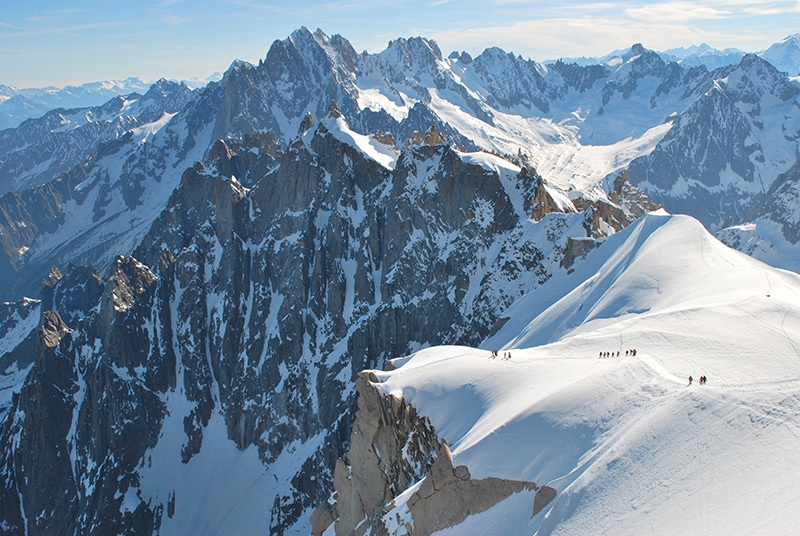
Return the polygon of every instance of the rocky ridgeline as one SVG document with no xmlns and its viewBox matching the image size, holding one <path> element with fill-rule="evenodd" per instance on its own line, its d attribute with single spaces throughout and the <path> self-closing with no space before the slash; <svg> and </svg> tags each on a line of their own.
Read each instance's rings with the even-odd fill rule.
<svg viewBox="0 0 800 536">
<path fill-rule="evenodd" d="M 211 158 L 186 170 L 178 187 L 131 257 L 116 257 L 106 276 L 76 265 L 52 271 L 46 279 L 34 358 L 26 379 L 0 424 L 3 445 L 0 492 L 5 526 L 46 532 L 57 525 L 86 533 L 155 533 L 163 523 L 193 506 L 177 489 L 154 491 L 148 467 L 158 452 L 172 452 L 160 466 L 168 475 L 190 465 L 203 451 L 211 420 L 221 418 L 229 447 L 256 452 L 270 483 L 261 489 L 270 532 L 279 534 L 304 524 L 307 515 L 326 498 L 344 470 L 341 462 L 351 431 L 357 373 L 426 345 L 449 343 L 475 344 L 487 335 L 504 309 L 520 295 L 544 282 L 562 264 L 570 236 L 599 237 L 607 226 L 591 227 L 598 207 L 588 202 L 582 213 L 572 204 L 533 222 L 530 218 L 537 197 L 543 199 L 545 184 L 532 169 L 518 168 L 494 155 L 478 154 L 475 161 L 446 145 L 410 145 L 399 152 L 385 135 L 385 151 L 397 151 L 396 166 L 384 167 L 332 133 L 348 126 L 335 109 L 279 151 L 270 136 L 216 144 Z M 397 493 L 408 480 L 425 474 L 439 447 L 406 428 L 419 450 L 394 470 L 385 467 L 386 497 Z M 23 369 L 31 361 L 20 347 L 3 359 Z M 286 462 L 288 445 L 305 453 Z M 180 438 L 174 448 L 162 445 L 165 437 Z M 431 130 L 419 139 L 439 137 Z M 412 421 L 413 409 L 401 410 Z"/>
<path fill-rule="evenodd" d="M 428 420 L 417 415 L 415 409 L 399 397 L 385 396 L 373 386 L 374 375 L 361 372 L 357 377 L 358 409 L 351 435 L 349 453 L 337 461 L 334 473 L 334 495 L 311 514 L 312 534 L 320 535 L 335 521 L 337 534 L 355 534 L 357 525 L 363 535 L 368 527 L 377 526 L 384 513 L 384 506 L 409 486 L 424 477 L 427 470 L 444 446 Z"/>
<path fill-rule="evenodd" d="M 336 535 L 375 535 L 404 534 L 410 536 L 425 536 L 462 522 L 470 515 L 485 511 L 507 497 L 525 490 L 537 491 L 531 509 L 534 516 L 555 497 L 555 490 L 547 486 L 537 486 L 534 482 L 516 481 L 498 478 L 472 479 L 467 466 L 453 466 L 449 447 L 438 437 L 428 419 L 417 415 L 415 409 L 401 398 L 384 394 L 373 385 L 378 381 L 373 372 L 361 372 L 356 382 L 358 406 L 350 442 L 350 450 L 344 458 L 337 461 L 334 477 L 334 493 L 313 512 L 310 518 L 313 536 L 319 536 L 333 524 Z M 397 511 L 394 499 L 417 481 L 419 485 L 406 502 L 409 516 Z"/>
</svg>

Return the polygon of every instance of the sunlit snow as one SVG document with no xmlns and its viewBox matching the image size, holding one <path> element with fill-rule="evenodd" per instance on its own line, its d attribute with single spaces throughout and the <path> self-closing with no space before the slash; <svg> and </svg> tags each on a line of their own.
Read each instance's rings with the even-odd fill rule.
<svg viewBox="0 0 800 536">
<path fill-rule="evenodd" d="M 800 513 L 793 507 L 800 456 L 796 446 L 800 424 L 800 275 L 774 269 L 722 245 L 692 218 L 652 214 L 609 239 L 570 274 L 561 273 L 508 309 L 509 322 L 480 348 L 434 347 L 396 361 L 398 371 L 376 373 L 385 392 L 402 396 L 431 421 L 437 431 L 451 446 L 455 464 L 467 464 L 473 479 L 491 476 L 532 481 L 557 489 L 557 498 L 542 512 L 531 519 L 533 493 L 520 493 L 440 534 L 789 534 L 800 524 Z M 511 359 L 491 356 L 492 349 L 511 352 Z M 701 374 L 709 377 L 706 386 L 696 383 Z"/>
</svg>

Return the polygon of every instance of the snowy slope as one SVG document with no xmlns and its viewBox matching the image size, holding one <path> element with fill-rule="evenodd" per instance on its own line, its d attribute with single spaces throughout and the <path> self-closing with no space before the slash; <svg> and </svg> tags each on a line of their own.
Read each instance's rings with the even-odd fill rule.
<svg viewBox="0 0 800 536">
<path fill-rule="evenodd" d="M 800 429 L 800 276 L 777 270 L 725 247 L 689 217 L 650 214 L 621 233 L 611 237 L 571 274 L 559 274 L 507 310 L 511 320 L 479 349 L 460 347 L 435 347 L 395 361 L 399 370 L 377 373 L 382 391 L 401 396 L 428 418 L 452 448 L 454 464 L 466 464 L 473 478 L 497 477 L 530 481 L 553 487 L 559 495 L 536 517 L 530 516 L 534 492 L 521 492 L 439 534 L 722 534 L 733 533 L 790 534 L 800 523 L 800 515 L 794 508 L 800 453 L 794 448 Z M 687 376 L 708 375 L 708 385 L 688 384 Z M 598 358 L 602 351 L 620 352 L 620 357 Z M 385 519 L 404 509 L 401 499 Z M 500 358 L 492 358 L 489 349 L 501 349 Z M 624 354 L 636 347 L 636 357 Z"/>
<path fill-rule="evenodd" d="M 800 273 L 800 250 L 785 238 L 781 225 L 768 218 L 759 218 L 752 222 L 733 226 L 720 230 L 716 236 L 726 244 L 753 257 L 776 267 Z"/>
</svg>

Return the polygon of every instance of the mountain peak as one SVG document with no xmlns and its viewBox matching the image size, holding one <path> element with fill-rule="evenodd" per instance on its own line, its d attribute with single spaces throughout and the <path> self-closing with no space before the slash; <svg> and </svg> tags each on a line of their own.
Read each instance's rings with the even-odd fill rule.
<svg viewBox="0 0 800 536">
<path fill-rule="evenodd" d="M 782 43 L 787 43 L 791 42 L 799 46 L 800 46 L 800 33 L 795 33 L 797 34 L 792 34 L 787 36 L 783 39 Z"/>
<path fill-rule="evenodd" d="M 786 37 L 782 41 L 771 46 L 765 51 L 760 54 L 762 58 L 768 61 L 780 71 L 786 72 L 792 76 L 796 76 L 799 70 L 797 65 L 800 65 L 800 34 L 794 34 Z"/>
<path fill-rule="evenodd" d="M 642 44 L 641 43 L 637 43 L 631 46 L 630 53 L 633 56 L 637 56 L 643 54 L 646 50 Z"/>
<path fill-rule="evenodd" d="M 335 101 L 333 101 L 330 105 L 328 111 L 328 115 L 327 117 L 336 119 L 344 117 L 342 113 L 338 107 Z"/>
<path fill-rule="evenodd" d="M 434 40 L 422 37 L 411 37 L 409 38 L 399 38 L 389 42 L 386 51 L 393 50 L 401 53 L 410 59 L 417 58 L 421 58 L 425 56 L 431 56 L 437 60 L 442 60 L 443 56 L 437 44 Z"/>
</svg>

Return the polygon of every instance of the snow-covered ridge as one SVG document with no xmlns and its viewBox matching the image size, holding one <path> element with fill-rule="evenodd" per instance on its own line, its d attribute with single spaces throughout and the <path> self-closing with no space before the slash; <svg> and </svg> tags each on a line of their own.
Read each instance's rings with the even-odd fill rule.
<svg viewBox="0 0 800 536">
<path fill-rule="evenodd" d="M 559 274 L 508 309 L 509 321 L 479 349 L 460 347 L 433 347 L 394 361 L 397 370 L 374 373 L 376 387 L 386 394 L 401 398 L 428 419 L 453 452 L 453 465 L 465 465 L 473 479 L 492 477 L 532 481 L 555 488 L 557 497 L 542 513 L 530 517 L 535 493 L 521 491 L 440 534 L 485 534 L 508 533 L 565 534 L 603 533 L 630 534 L 674 534 L 676 530 L 710 533 L 745 531 L 787 533 L 800 522 L 798 515 L 785 510 L 800 459 L 792 440 L 800 426 L 797 398 L 800 393 L 800 276 L 772 268 L 723 246 L 691 218 L 652 214 L 607 240 L 570 274 Z M 405 504 L 411 493 L 401 493 L 383 519 L 386 524 L 397 516 L 413 524 Z M 737 492 L 742 478 L 763 499 L 754 503 Z M 709 378 L 706 385 L 697 384 L 701 375 Z"/>
<path fill-rule="evenodd" d="M 377 162 L 388 170 L 394 169 L 397 159 L 399 155 L 399 151 L 396 147 L 390 146 L 377 140 L 373 137 L 369 137 L 358 133 L 352 130 L 344 117 L 340 115 L 339 117 L 328 117 L 321 120 L 319 124 L 324 126 L 325 130 L 331 134 L 337 139 L 356 149 L 366 157 Z M 315 133 L 314 129 L 305 133 L 304 137 L 309 140 Z"/>
</svg>

